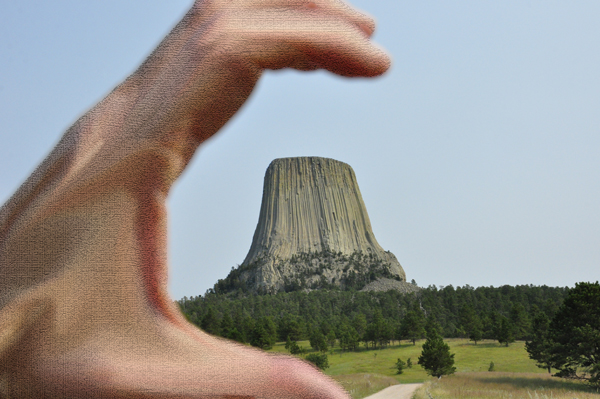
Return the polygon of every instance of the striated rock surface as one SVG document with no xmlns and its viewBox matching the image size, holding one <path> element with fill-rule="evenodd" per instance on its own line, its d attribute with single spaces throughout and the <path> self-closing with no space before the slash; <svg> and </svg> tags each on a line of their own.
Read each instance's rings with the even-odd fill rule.
<svg viewBox="0 0 600 399">
<path fill-rule="evenodd" d="M 359 289 L 376 280 L 386 278 L 401 282 L 406 280 L 404 271 L 394 255 L 382 248 L 376 241 L 354 172 L 349 165 L 332 159 L 317 157 L 278 158 L 270 164 L 265 175 L 262 202 L 259 219 L 250 250 L 241 266 L 233 270 L 225 280 L 221 280 L 214 286 L 217 291 L 231 291 L 239 288 L 269 292 L 338 287 Z"/>
</svg>

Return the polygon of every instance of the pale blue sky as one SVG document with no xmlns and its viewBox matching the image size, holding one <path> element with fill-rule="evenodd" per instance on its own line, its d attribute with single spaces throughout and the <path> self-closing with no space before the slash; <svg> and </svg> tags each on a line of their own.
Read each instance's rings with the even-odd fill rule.
<svg viewBox="0 0 600 399">
<path fill-rule="evenodd" d="M 324 72 L 302 73 L 291 71 L 267 73 L 242 111 L 215 138 L 201 148 L 170 196 L 170 291 L 174 298 L 200 295 L 243 260 L 250 246 L 259 211 L 264 171 L 273 158 L 314 155 L 333 158 L 350 164 L 355 171 L 378 243 L 396 255 L 408 276 L 420 285 L 479 285 L 526 284 L 560 286 L 600 279 L 600 3 L 596 1 L 361 1 L 352 3 L 378 19 L 377 41 L 390 51 L 395 63 L 386 75 L 374 80 L 340 78 Z M 191 1 L 65 1 L 0 0 L 0 203 L 5 201 L 56 143 L 63 131 L 135 68 L 191 5 Z"/>
</svg>

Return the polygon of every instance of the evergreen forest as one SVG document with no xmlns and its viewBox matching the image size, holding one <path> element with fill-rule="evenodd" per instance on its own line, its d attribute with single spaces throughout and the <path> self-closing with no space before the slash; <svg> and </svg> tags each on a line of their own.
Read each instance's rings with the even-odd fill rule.
<svg viewBox="0 0 600 399">
<path fill-rule="evenodd" d="M 401 293 L 397 291 L 377 292 L 365 292 L 340 289 L 284 292 L 260 295 L 239 291 L 223 294 L 210 290 L 203 296 L 184 298 L 177 302 L 187 319 L 208 333 L 267 349 L 276 342 L 309 340 L 314 349 L 324 352 L 336 344 L 343 350 L 372 349 L 386 346 L 400 340 L 409 340 L 413 342 L 426 336 L 426 331 L 433 326 L 444 338 L 470 338 L 475 344 L 482 339 L 493 339 L 507 345 L 516 340 L 529 340 L 534 336 L 533 322 L 542 315 L 549 319 L 553 318 L 569 292 L 569 288 L 527 285 L 492 287 L 454 287 L 450 285 L 443 287 L 430 286 L 415 293 Z"/>
</svg>

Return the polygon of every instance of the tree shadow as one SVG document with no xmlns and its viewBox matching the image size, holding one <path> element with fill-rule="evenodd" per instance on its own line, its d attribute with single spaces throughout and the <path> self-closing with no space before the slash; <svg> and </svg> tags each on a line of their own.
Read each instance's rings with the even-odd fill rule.
<svg viewBox="0 0 600 399">
<path fill-rule="evenodd" d="M 472 343 L 474 342 L 466 342 L 464 343 L 459 344 L 456 346 L 463 346 L 481 348 L 500 348 L 500 347 L 504 348 L 507 346 L 503 345 L 498 344 L 500 343 L 494 342 L 480 342 L 477 344 Z"/>
</svg>

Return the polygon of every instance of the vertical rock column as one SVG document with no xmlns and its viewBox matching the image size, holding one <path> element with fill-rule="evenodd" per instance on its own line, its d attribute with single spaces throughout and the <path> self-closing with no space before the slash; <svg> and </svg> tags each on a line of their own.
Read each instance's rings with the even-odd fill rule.
<svg viewBox="0 0 600 399">
<path fill-rule="evenodd" d="M 241 266 L 262 263 L 262 272 L 257 276 L 265 286 L 271 286 L 276 276 L 271 276 L 274 261 L 284 261 L 297 254 L 326 251 L 348 255 L 359 252 L 376 258 L 390 264 L 390 271 L 405 282 L 405 273 L 394 255 L 383 250 L 375 239 L 365 205 L 360 192 L 354 172 L 349 165 L 332 159 L 316 157 L 277 158 L 268 166 L 265 176 L 262 202 L 259 219 L 250 250 Z"/>
</svg>

